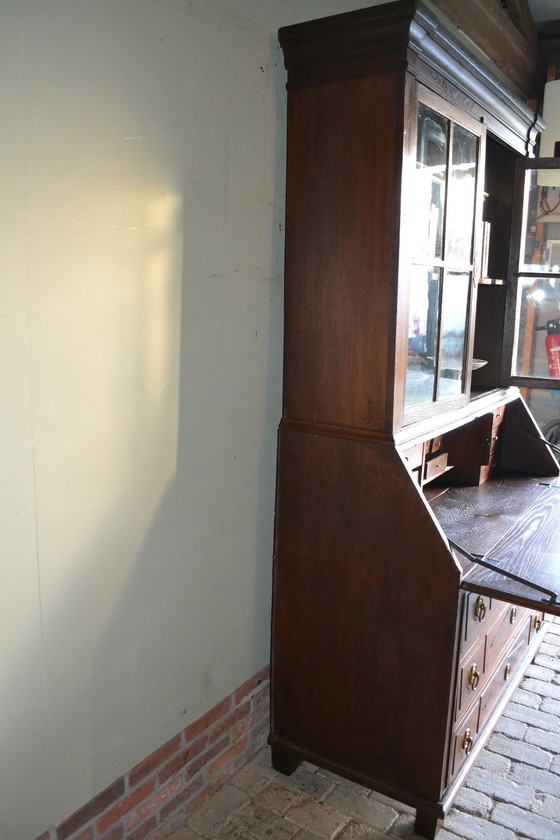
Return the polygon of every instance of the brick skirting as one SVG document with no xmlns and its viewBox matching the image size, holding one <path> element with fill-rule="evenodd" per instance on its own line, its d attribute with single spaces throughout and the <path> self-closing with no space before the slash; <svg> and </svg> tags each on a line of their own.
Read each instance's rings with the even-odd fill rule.
<svg viewBox="0 0 560 840">
<path fill-rule="evenodd" d="M 40 836 L 37 840 L 162 840 L 183 822 L 186 814 L 190 813 L 211 793 L 225 782 L 261 748 L 267 736 L 269 713 L 269 668 L 266 667 L 184 730 L 166 743 L 74 813 Z"/>
</svg>

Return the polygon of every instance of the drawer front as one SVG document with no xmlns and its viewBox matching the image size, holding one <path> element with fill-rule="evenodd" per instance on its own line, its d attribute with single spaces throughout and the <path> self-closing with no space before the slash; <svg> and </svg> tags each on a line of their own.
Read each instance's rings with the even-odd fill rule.
<svg viewBox="0 0 560 840">
<path fill-rule="evenodd" d="M 500 427 L 502 423 L 504 414 L 504 407 L 496 410 L 494 413 L 492 425 L 492 436 L 490 444 L 491 448 L 496 446 L 500 435 Z"/>
<path fill-rule="evenodd" d="M 504 606 L 503 602 L 494 601 L 486 596 L 480 596 L 470 592 L 465 599 L 465 610 L 463 622 L 463 629 L 461 643 L 461 649 L 464 653 L 483 636 L 487 633 L 489 629 L 498 618 Z"/>
<path fill-rule="evenodd" d="M 402 452 L 402 456 L 410 471 L 414 479 L 415 483 L 421 485 L 423 476 L 424 447 L 424 443 L 420 443 L 410 447 Z"/>
<path fill-rule="evenodd" d="M 486 469 L 488 475 L 492 469 L 498 462 L 498 449 L 500 434 L 500 427 L 503 419 L 504 409 L 500 408 L 494 412 L 491 434 L 488 453 L 488 466 Z"/>
<path fill-rule="evenodd" d="M 449 783 L 468 758 L 478 737 L 506 689 L 509 681 L 520 677 L 519 668 L 535 635 L 542 633 L 545 625 L 544 614 L 472 593 L 464 594 L 459 659 L 455 687 L 454 716 L 455 724 L 451 732 L 449 768 Z"/>
<path fill-rule="evenodd" d="M 474 700 L 479 698 L 484 687 L 486 679 L 484 667 L 486 639 L 484 635 L 467 653 L 460 661 L 457 685 L 457 695 L 455 719 L 460 718 Z"/>
<path fill-rule="evenodd" d="M 426 445 L 427 449 L 427 453 L 431 456 L 432 455 L 440 452 L 442 448 L 443 442 L 443 434 L 435 437 L 428 441 Z"/>
<path fill-rule="evenodd" d="M 504 602 L 474 597 L 469 599 L 465 620 L 465 641 L 458 671 L 455 711 L 455 720 L 465 713 L 470 703 L 477 697 L 481 695 L 490 676 L 498 660 L 512 640 L 519 632 L 523 633 L 524 641 L 527 645 L 529 638 L 529 623 L 530 611 Z"/>
<path fill-rule="evenodd" d="M 535 633 L 541 633 L 545 627 L 546 619 L 546 614 L 542 612 L 540 613 L 531 613 L 531 618 L 529 626 L 529 641 L 532 639 Z"/>
<path fill-rule="evenodd" d="M 494 708 L 507 684 L 514 675 L 528 647 L 530 616 L 526 616 L 524 621 L 512 643 L 502 658 L 496 665 L 490 679 L 481 696 L 480 706 L 479 729 L 483 727 L 488 717 Z"/>
<path fill-rule="evenodd" d="M 523 632 L 525 645 L 529 642 L 528 621 L 530 610 L 512 605 L 504 605 L 498 618 L 489 629 L 487 634 L 486 655 L 485 667 L 486 671 L 491 671 L 514 635 Z"/>
<path fill-rule="evenodd" d="M 447 470 L 448 456 L 446 452 L 440 452 L 440 453 L 426 460 L 424 467 L 424 480 L 429 481 L 444 473 Z"/>
<path fill-rule="evenodd" d="M 402 452 L 403 457 L 409 468 L 412 470 L 419 468 L 422 464 L 424 452 L 424 443 L 420 443 L 410 447 Z"/>
<path fill-rule="evenodd" d="M 479 702 L 477 702 L 466 717 L 457 725 L 453 732 L 451 748 L 451 757 L 450 776 L 453 777 L 468 758 L 476 742 L 479 725 Z"/>
</svg>

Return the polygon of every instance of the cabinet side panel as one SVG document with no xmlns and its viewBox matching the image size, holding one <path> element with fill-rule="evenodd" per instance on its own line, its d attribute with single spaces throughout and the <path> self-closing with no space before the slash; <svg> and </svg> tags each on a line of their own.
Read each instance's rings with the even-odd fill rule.
<svg viewBox="0 0 560 840">
<path fill-rule="evenodd" d="M 393 223 L 399 210 L 403 135 L 404 72 L 335 82 L 291 91 L 288 108 L 288 169 L 287 182 L 285 328 L 285 378 L 284 405 L 285 417 L 363 428 L 385 429 L 387 412 L 386 395 L 393 376 L 398 226 Z"/>
<path fill-rule="evenodd" d="M 273 734 L 326 760 L 418 796 L 440 797 L 446 755 L 458 607 L 459 574 L 422 499 L 395 450 L 389 446 L 284 430 L 281 434 L 275 570 L 273 634 Z"/>
<path fill-rule="evenodd" d="M 501 447 L 501 465 L 503 469 L 516 470 L 529 475 L 540 476 L 547 476 L 558 475 L 560 468 L 556 457 L 543 441 L 540 431 L 526 404 L 522 399 L 518 399 L 508 405 L 505 414 Z"/>
</svg>

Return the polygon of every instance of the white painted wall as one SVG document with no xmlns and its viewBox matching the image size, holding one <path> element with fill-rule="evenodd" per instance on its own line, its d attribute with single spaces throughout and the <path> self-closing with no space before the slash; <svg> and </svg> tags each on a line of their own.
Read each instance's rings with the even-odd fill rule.
<svg viewBox="0 0 560 840">
<path fill-rule="evenodd" d="M 373 4 L 346 0 L 5 0 L 0 5 L 0 104 L 2 119 L 0 166 L 0 379 L 3 399 L 0 414 L 2 564 L 0 594 L 0 838 L 27 840 L 64 818 L 267 663 L 276 430 L 280 414 L 285 76 L 275 34 L 279 25 Z"/>
</svg>

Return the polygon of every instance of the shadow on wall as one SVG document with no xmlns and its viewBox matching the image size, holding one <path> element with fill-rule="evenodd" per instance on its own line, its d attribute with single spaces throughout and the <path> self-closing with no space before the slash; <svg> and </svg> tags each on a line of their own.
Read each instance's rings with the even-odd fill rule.
<svg viewBox="0 0 560 840">
<path fill-rule="evenodd" d="M 183 303 L 177 471 L 165 489 L 95 652 L 92 679 L 92 752 L 101 772 L 107 762 L 117 763 L 125 745 L 156 712 L 160 731 L 146 754 L 226 695 L 268 662 L 268 640 L 275 468 L 275 430 L 278 419 L 277 381 L 266 370 L 271 358 L 255 359 L 251 344 L 259 338 L 242 326 L 248 299 L 260 309 L 259 322 L 268 326 L 273 345 L 268 348 L 275 366 L 279 358 L 278 333 L 269 321 L 281 322 L 280 294 L 270 296 L 270 280 L 259 270 L 211 279 L 209 300 L 186 282 Z M 208 369 L 204 363 L 206 351 L 215 359 Z M 131 685 L 140 693 L 131 700 L 128 690 Z M 254 416 L 259 416 L 259 434 L 256 438 Z M 96 689 L 111 684 L 111 693 Z M 114 731 L 115 712 L 120 722 Z"/>
<path fill-rule="evenodd" d="M 93 4 L 66 6 L 64 27 L 47 3 L 28 34 L 28 122 L 35 127 L 26 144 L 25 252 L 29 311 L 29 360 L 40 620 L 30 614 L 30 637 L 19 636 L 9 675 L 4 673 L 0 837 L 27 840 L 68 815 L 267 663 L 276 435 L 280 413 L 283 126 L 273 109 L 283 101 L 283 73 L 271 68 L 279 53 L 275 42 L 267 65 L 261 36 L 229 38 L 227 26 L 208 31 L 208 20 L 188 15 L 189 30 L 177 25 L 186 10 L 165 5 L 154 23 L 131 29 L 128 2 L 110 14 L 111 29 Z M 80 77 L 74 85 L 76 56 L 69 56 L 67 34 L 84 30 L 86 10 L 88 43 L 78 40 Z M 37 691 L 19 697 L 31 671 Z"/>
<path fill-rule="evenodd" d="M 279 414 L 281 293 L 279 273 L 271 280 L 265 269 L 241 271 L 198 281 L 185 253 L 182 268 L 165 271 L 163 257 L 154 253 L 143 301 L 146 345 L 138 344 L 129 360 L 144 383 L 115 426 L 121 441 L 106 440 L 120 462 L 93 467 L 95 483 L 113 480 L 103 519 L 98 518 L 99 506 L 80 524 L 91 526 L 90 547 L 74 554 L 70 533 L 65 541 L 68 557 L 52 555 L 49 542 L 60 543 L 60 533 L 43 538 L 39 511 L 39 558 L 42 566 L 43 636 L 47 728 L 35 733 L 52 774 L 39 762 L 39 798 L 56 823 L 263 667 L 268 657 L 276 430 Z M 33 752 L 23 755 L 17 728 L 3 740 L 3 766 L 25 773 Z M 91 492 L 81 486 L 83 464 L 60 463 L 58 497 Z M 16 813 L 2 808 L 0 835 L 23 840 L 30 838 L 18 804 Z M 68 780 L 75 773 L 87 787 L 80 801 L 66 800 Z M 67 516 L 60 505 L 48 518 L 64 531 Z M 47 492 L 40 475 L 42 468 L 40 445 L 37 455 L 38 497 Z M 67 522 L 69 533 L 79 529 L 76 510 Z M 180 202 L 175 199 L 176 224 L 181 224 Z M 183 274 L 182 295 L 173 279 Z M 18 661 L 18 670 L 27 667 L 24 652 Z M 77 485 L 64 485 L 68 471 Z M 127 388 L 128 374 L 123 372 L 122 388 Z M 9 783 L 21 784 L 12 774 Z M 133 320 L 143 321 L 137 310 Z"/>
</svg>

